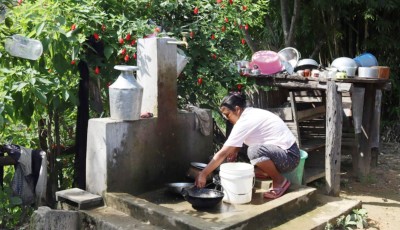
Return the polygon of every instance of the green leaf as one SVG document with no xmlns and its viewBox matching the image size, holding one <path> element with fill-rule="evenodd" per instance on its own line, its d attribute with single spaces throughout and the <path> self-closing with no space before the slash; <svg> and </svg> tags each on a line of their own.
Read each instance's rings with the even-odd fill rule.
<svg viewBox="0 0 400 230">
<path fill-rule="evenodd" d="M 36 35 L 39 36 L 41 33 L 45 25 L 45 22 L 44 22 L 42 23 L 38 26 L 38 27 L 36 31 Z"/>
<path fill-rule="evenodd" d="M 18 83 L 20 84 L 14 84 L 12 88 L 12 90 L 14 90 L 18 92 L 19 92 L 29 83 L 23 82 Z"/>
<path fill-rule="evenodd" d="M 34 93 L 35 95 L 39 100 L 42 104 L 46 104 L 47 100 L 47 98 L 45 94 L 40 91 L 40 88 L 32 88 L 34 89 Z"/>
<path fill-rule="evenodd" d="M 13 20 L 9 17 L 8 16 L 5 20 L 5 25 L 9 28 L 11 28 L 13 25 Z"/>
<path fill-rule="evenodd" d="M 56 53 L 53 59 L 54 67 L 59 74 L 63 75 L 67 70 L 67 62 L 62 54 L 58 53 Z"/>
<path fill-rule="evenodd" d="M 68 90 L 65 90 L 64 89 L 63 94 L 64 101 L 68 101 L 69 97 L 69 93 Z"/>
<path fill-rule="evenodd" d="M 111 46 L 106 46 L 104 49 L 104 54 L 107 60 L 110 58 L 114 51 L 113 47 Z"/>
<path fill-rule="evenodd" d="M 52 84 L 52 82 L 44 78 L 38 78 L 39 81 L 43 83 L 48 85 L 51 84 Z"/>
</svg>

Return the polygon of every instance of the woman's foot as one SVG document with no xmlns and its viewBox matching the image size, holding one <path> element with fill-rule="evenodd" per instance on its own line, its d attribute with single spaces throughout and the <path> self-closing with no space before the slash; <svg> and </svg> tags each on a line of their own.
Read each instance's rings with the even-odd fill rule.
<svg viewBox="0 0 400 230">
<path fill-rule="evenodd" d="M 279 186 L 278 187 L 274 187 L 270 189 L 266 192 L 264 193 L 264 197 L 268 199 L 275 199 L 281 197 L 287 190 L 290 186 L 291 185 L 290 181 L 285 178 L 284 182 Z"/>
</svg>

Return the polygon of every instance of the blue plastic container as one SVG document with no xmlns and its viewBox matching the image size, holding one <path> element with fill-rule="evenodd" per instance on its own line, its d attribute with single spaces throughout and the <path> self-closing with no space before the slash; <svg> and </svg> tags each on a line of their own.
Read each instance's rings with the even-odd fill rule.
<svg viewBox="0 0 400 230">
<path fill-rule="evenodd" d="M 378 62 L 375 56 L 370 53 L 364 53 L 354 58 L 353 60 L 355 60 L 359 68 L 360 67 L 365 67 L 378 66 Z"/>
</svg>

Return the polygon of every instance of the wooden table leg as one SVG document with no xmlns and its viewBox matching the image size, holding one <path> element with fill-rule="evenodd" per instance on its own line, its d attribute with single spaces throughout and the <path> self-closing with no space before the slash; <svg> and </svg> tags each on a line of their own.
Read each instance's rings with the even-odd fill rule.
<svg viewBox="0 0 400 230">
<path fill-rule="evenodd" d="M 361 180 L 370 173 L 371 155 L 371 143 L 372 137 L 371 135 L 372 125 L 375 118 L 374 114 L 376 90 L 372 84 L 368 84 L 365 86 L 364 105 L 362 119 L 361 133 L 358 136 L 359 145 L 357 149 L 358 159 L 357 165 L 355 165 L 356 173 L 357 177 Z"/>
<path fill-rule="evenodd" d="M 342 100 L 341 93 L 337 91 L 337 86 L 334 81 L 330 81 L 327 83 L 326 104 L 326 134 L 325 167 L 326 189 L 327 195 L 338 196 L 340 192 L 340 175 L 341 153 L 342 122 Z"/>
</svg>

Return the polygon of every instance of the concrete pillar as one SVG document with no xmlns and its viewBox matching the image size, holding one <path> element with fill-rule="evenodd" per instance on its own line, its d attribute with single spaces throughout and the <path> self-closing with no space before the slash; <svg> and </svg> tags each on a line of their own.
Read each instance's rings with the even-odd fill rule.
<svg viewBox="0 0 400 230">
<path fill-rule="evenodd" d="M 150 112 L 159 117 L 165 116 L 172 117 L 176 117 L 177 111 L 177 45 L 167 43 L 170 41 L 177 41 L 173 38 L 147 38 L 138 40 L 137 49 L 138 58 L 137 62 L 139 69 L 137 73 L 137 79 L 144 89 L 142 107 L 141 112 Z"/>
</svg>

